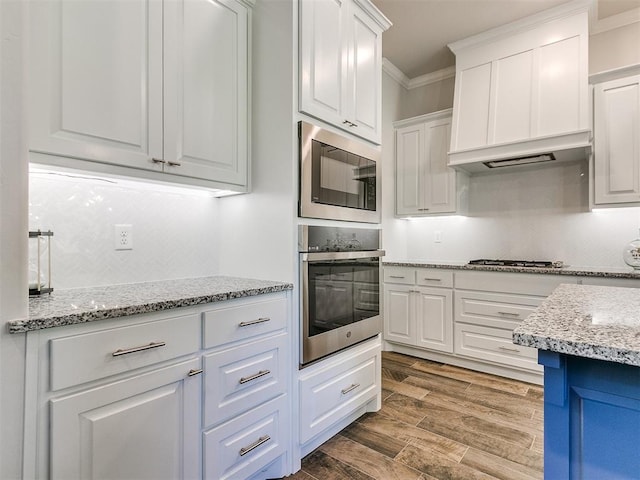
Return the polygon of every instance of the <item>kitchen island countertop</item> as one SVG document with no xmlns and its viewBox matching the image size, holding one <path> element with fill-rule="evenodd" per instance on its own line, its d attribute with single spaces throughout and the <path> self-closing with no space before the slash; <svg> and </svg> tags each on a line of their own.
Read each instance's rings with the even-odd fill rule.
<svg viewBox="0 0 640 480">
<path fill-rule="evenodd" d="M 506 266 L 482 265 L 470 265 L 466 263 L 458 262 L 440 262 L 425 260 L 403 260 L 399 261 L 385 260 L 382 266 L 412 267 L 475 271 L 487 271 L 511 273 L 522 273 L 563 275 L 583 277 L 618 278 L 640 280 L 640 270 L 635 270 L 631 268 L 603 267 L 585 267 L 566 265 L 559 268 L 549 268 Z"/>
<path fill-rule="evenodd" d="M 513 331 L 513 343 L 558 353 L 630 365 L 640 366 L 640 289 L 630 288 L 567 284 L 562 284 L 531 314 Z"/>
<path fill-rule="evenodd" d="M 25 320 L 11 321 L 7 323 L 10 333 L 21 333 L 29 331 L 152 312 L 222 301 L 231 299 L 290 290 L 294 287 L 291 283 L 224 276 L 208 277 L 92 287 L 55 290 L 52 294 L 29 298 L 29 317 Z"/>
</svg>

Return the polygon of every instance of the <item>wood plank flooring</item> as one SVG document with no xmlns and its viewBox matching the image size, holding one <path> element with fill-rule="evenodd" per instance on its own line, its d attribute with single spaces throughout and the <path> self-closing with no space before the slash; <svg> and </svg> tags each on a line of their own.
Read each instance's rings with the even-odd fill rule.
<svg viewBox="0 0 640 480">
<path fill-rule="evenodd" d="M 543 427 L 543 402 L 542 387 L 390 352 L 383 352 L 382 373 L 382 408 L 379 412 L 366 414 L 303 459 L 301 470 L 286 480 L 337 480 L 346 479 L 369 480 L 472 480 L 487 479 L 520 480 L 542 479 L 543 461 L 542 443 Z"/>
</svg>

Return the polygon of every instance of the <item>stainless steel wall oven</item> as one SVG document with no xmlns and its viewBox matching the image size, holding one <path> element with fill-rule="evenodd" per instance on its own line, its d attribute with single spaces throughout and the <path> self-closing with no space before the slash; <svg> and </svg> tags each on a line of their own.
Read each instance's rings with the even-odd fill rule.
<svg viewBox="0 0 640 480">
<path fill-rule="evenodd" d="M 300 227 L 299 240 L 301 283 L 301 359 L 302 366 L 381 333 L 382 324 L 379 295 L 380 289 L 380 264 L 384 251 L 380 250 L 380 231 L 375 229 L 364 229 L 305 225 Z"/>
<path fill-rule="evenodd" d="M 300 184 L 299 215 L 303 217 L 375 223 L 380 223 L 380 151 L 360 141 L 353 140 L 305 122 L 299 122 L 300 152 Z"/>
</svg>

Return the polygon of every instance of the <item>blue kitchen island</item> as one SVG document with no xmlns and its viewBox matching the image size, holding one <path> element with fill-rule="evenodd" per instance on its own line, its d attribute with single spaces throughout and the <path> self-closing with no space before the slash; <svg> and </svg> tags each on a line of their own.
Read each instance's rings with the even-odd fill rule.
<svg viewBox="0 0 640 480">
<path fill-rule="evenodd" d="M 640 289 L 562 284 L 513 333 L 513 343 L 537 348 L 539 363 L 544 366 L 544 479 L 549 480 L 590 479 L 597 480 L 640 479 Z"/>
</svg>

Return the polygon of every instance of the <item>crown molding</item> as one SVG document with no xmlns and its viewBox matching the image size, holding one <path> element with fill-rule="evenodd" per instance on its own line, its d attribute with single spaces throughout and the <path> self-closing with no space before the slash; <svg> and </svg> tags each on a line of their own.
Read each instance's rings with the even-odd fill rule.
<svg viewBox="0 0 640 480">
<path fill-rule="evenodd" d="M 597 1 L 596 4 L 590 12 L 590 35 L 594 35 L 612 30 L 635 23 L 640 22 L 640 7 L 633 9 L 602 19 L 598 19 L 598 14 Z"/>
<path fill-rule="evenodd" d="M 407 90 L 417 88 L 441 81 L 455 76 L 455 67 L 449 67 L 410 79 L 387 58 L 383 58 L 382 65 L 382 70 L 403 87 Z"/>
</svg>

